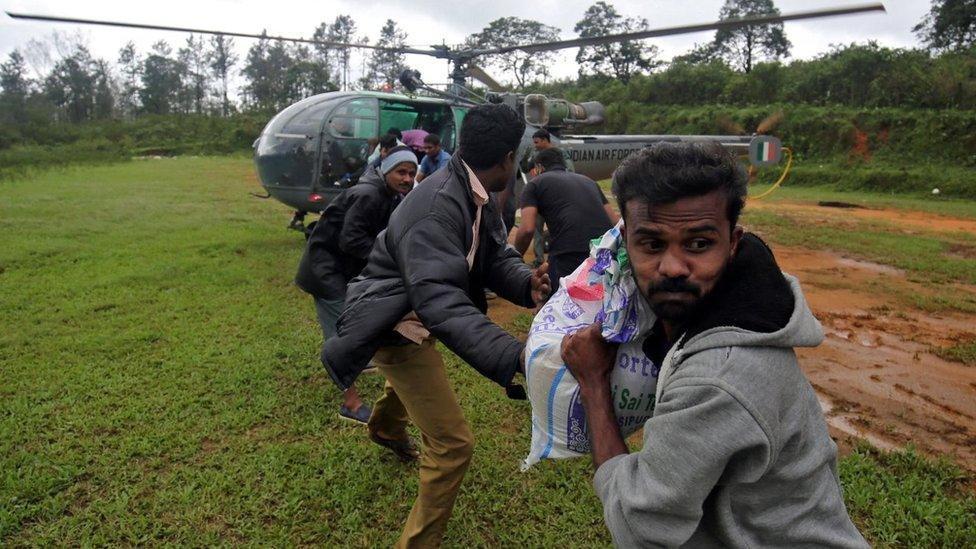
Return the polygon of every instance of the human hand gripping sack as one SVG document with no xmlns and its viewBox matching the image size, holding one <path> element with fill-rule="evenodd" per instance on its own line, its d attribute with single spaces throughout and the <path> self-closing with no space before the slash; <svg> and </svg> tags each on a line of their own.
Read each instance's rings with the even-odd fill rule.
<svg viewBox="0 0 976 549">
<path fill-rule="evenodd" d="M 605 342 L 601 332 L 602 323 L 598 321 L 589 326 L 564 338 L 561 345 L 561 356 L 567 367 L 579 383 L 580 395 L 585 411 L 589 435 L 591 442 L 594 467 L 598 468 L 612 457 L 628 452 L 615 417 L 610 388 L 611 374 L 615 360 L 618 344 Z"/>
<path fill-rule="evenodd" d="M 585 392 L 592 390 L 604 390 L 609 391 L 609 382 L 618 344 L 606 342 L 601 334 L 602 322 L 598 321 L 589 326 L 563 338 L 561 345 L 561 356 L 570 372 L 579 384 L 585 400 Z"/>
<path fill-rule="evenodd" d="M 549 296 L 551 289 L 551 283 L 548 275 L 549 263 L 545 262 L 533 271 L 531 279 L 531 297 L 537 306 L 542 305 Z"/>
</svg>

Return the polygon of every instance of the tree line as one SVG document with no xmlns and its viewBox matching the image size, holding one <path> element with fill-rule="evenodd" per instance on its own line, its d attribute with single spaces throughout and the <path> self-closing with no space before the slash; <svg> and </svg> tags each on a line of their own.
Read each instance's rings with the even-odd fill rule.
<svg viewBox="0 0 976 549">
<path fill-rule="evenodd" d="M 362 67 L 353 67 L 352 47 L 330 47 L 320 44 L 292 44 L 263 35 L 240 57 L 236 52 L 234 38 L 222 35 L 207 37 L 192 34 L 176 49 L 163 39 L 153 44 L 148 52 L 139 52 L 131 41 L 121 48 L 114 62 L 94 57 L 83 39 L 56 33 L 47 41 L 32 40 L 24 50 L 13 50 L 0 66 L 0 124 L 23 124 L 50 121 L 74 123 L 111 118 L 131 118 L 142 115 L 193 114 L 226 116 L 239 111 L 274 111 L 313 94 L 341 89 L 366 89 L 392 86 L 405 66 L 403 55 L 378 50 L 362 58 Z M 331 23 L 320 23 L 313 31 L 314 40 L 370 45 L 368 38 L 358 36 L 355 21 L 348 15 L 340 15 Z M 394 48 L 403 45 L 407 35 L 388 19 L 374 45 Z M 244 81 L 236 98 L 231 96 L 231 83 L 238 77 Z"/>
<path fill-rule="evenodd" d="M 781 23 L 715 32 L 713 39 L 666 63 L 658 58 L 658 49 L 642 40 L 579 48 L 575 58 L 580 70 L 577 79 L 552 83 L 549 72 L 555 54 L 514 52 L 474 60 L 498 72 L 517 90 L 546 90 L 577 95 L 587 93 L 610 104 L 619 100 L 671 104 L 741 103 L 758 104 L 776 101 L 857 106 L 976 107 L 976 0 L 933 0 L 930 12 L 913 29 L 925 46 L 918 49 L 889 49 L 873 43 L 836 47 L 814 60 L 784 63 L 792 48 Z M 356 56 L 352 47 L 296 44 L 262 36 L 239 58 L 231 37 L 191 35 L 176 49 L 165 41 L 156 42 L 148 52 L 139 52 L 131 42 L 121 48 L 114 62 L 94 57 L 82 40 L 54 40 L 58 55 L 50 56 L 49 44 L 33 40 L 24 51 L 14 50 L 0 66 L 0 124 L 11 126 L 126 118 L 160 114 L 228 115 L 241 111 L 273 112 L 312 94 L 339 89 L 398 89 L 398 76 L 407 65 L 402 53 L 375 50 Z M 465 46 L 485 48 L 558 40 L 560 29 L 529 19 L 503 16 L 467 38 Z M 611 3 L 601 0 L 588 7 L 572 30 L 579 38 L 631 32 L 650 27 L 648 19 L 624 16 Z M 392 20 L 387 20 L 375 42 L 360 34 L 352 17 L 340 14 L 333 22 L 318 24 L 311 36 L 323 41 L 391 47 L 404 46 L 408 35 Z M 772 0 L 726 0 L 718 16 L 722 19 L 780 13 Z M 242 79 L 237 97 L 231 97 L 232 82 Z"/>
</svg>

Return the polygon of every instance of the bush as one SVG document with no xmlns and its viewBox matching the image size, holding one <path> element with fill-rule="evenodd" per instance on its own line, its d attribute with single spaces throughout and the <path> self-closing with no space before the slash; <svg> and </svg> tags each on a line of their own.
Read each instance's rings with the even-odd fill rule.
<svg viewBox="0 0 976 549">
<path fill-rule="evenodd" d="M 131 120 L 106 120 L 81 124 L 44 124 L 33 122 L 20 126 L 0 125 L 0 179 L 21 175 L 30 170 L 72 164 L 112 162 L 140 155 L 222 154 L 249 151 L 255 139 L 272 115 L 262 113 L 247 113 L 225 118 L 201 116 L 161 115 L 146 116 Z"/>
</svg>

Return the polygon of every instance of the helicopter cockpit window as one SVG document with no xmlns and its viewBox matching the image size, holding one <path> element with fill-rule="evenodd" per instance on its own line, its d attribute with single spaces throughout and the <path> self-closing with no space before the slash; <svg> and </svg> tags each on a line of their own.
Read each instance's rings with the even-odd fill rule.
<svg viewBox="0 0 976 549">
<path fill-rule="evenodd" d="M 344 103 L 335 109 L 333 113 L 334 116 L 342 116 L 366 118 L 376 118 L 376 101 L 371 98 L 358 98 Z"/>
<path fill-rule="evenodd" d="M 371 119 L 340 117 L 332 117 L 329 122 L 330 131 L 334 136 L 339 137 L 358 139 L 366 139 L 377 136 L 377 123 L 375 119 Z"/>
<path fill-rule="evenodd" d="M 328 122 L 329 131 L 334 136 L 343 138 L 360 139 L 366 139 L 377 136 L 378 132 L 376 101 L 370 98 L 360 98 L 345 102 L 336 108 Z"/>
</svg>

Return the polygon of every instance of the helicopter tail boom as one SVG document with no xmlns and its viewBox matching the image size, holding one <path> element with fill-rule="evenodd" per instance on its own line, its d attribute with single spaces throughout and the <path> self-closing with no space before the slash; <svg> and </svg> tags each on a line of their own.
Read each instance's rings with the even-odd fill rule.
<svg viewBox="0 0 976 549">
<path fill-rule="evenodd" d="M 569 152 L 577 172 L 596 180 L 607 179 L 623 159 L 633 153 L 656 143 L 668 142 L 672 143 L 702 141 L 713 141 L 718 142 L 737 156 L 748 156 L 752 163 L 758 165 L 770 165 L 779 161 L 781 148 L 779 140 L 771 136 L 713 135 L 563 135 L 556 145 Z M 760 164 L 757 149 L 766 155 Z M 769 145 L 759 146 L 765 143 Z"/>
</svg>

